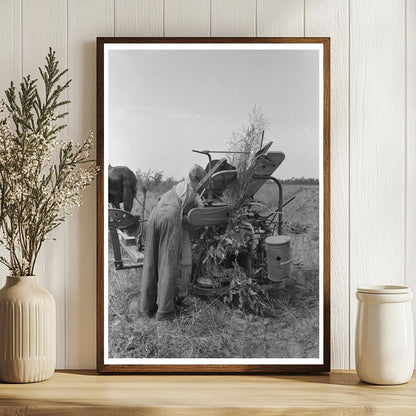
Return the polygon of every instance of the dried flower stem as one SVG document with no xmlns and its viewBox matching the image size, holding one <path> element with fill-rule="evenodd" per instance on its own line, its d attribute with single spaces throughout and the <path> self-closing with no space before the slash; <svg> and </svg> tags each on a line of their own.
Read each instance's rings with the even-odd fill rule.
<svg viewBox="0 0 416 416">
<path fill-rule="evenodd" d="M 92 133 L 78 145 L 59 138 L 59 132 L 67 125 L 57 122 L 66 116 L 67 112 L 60 112 L 60 108 L 70 102 L 66 100 L 60 101 L 61 94 L 68 88 L 70 80 L 60 86 L 59 82 L 67 70 L 59 71 L 55 53 L 50 48 L 44 69 L 38 68 L 43 81 L 45 93 L 41 98 L 37 88 L 37 80 L 32 80 L 29 75 L 23 78 L 18 93 L 13 83 L 6 92 L 7 102 L 0 105 L 0 243 L 9 251 L 9 259 L 0 256 L 0 262 L 8 267 L 13 276 L 33 275 L 35 264 L 40 250 L 49 233 L 61 224 L 69 214 L 72 207 L 81 205 L 81 193 L 95 178 L 97 169 L 94 161 L 90 158 L 89 153 L 93 145 Z"/>
</svg>

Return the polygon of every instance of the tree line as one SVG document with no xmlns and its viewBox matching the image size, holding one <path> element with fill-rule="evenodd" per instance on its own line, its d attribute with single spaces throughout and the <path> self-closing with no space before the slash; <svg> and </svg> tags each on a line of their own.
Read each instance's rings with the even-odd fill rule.
<svg viewBox="0 0 416 416">
<path fill-rule="evenodd" d="M 139 189 L 146 187 L 148 191 L 155 191 L 159 193 L 163 193 L 169 190 L 179 182 L 174 177 L 163 178 L 164 173 L 162 170 L 150 169 L 146 171 L 139 168 L 135 173 L 137 180 L 137 184 Z"/>
<path fill-rule="evenodd" d="M 319 179 L 315 178 L 306 178 L 304 177 L 298 178 L 293 177 L 289 179 L 283 179 L 279 181 L 283 184 L 302 185 L 319 185 Z"/>
</svg>

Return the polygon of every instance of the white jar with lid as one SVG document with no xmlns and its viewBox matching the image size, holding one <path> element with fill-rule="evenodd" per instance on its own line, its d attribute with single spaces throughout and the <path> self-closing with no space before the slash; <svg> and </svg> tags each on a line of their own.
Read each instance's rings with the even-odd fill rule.
<svg viewBox="0 0 416 416">
<path fill-rule="evenodd" d="M 357 374 L 362 381 L 375 384 L 400 384 L 408 382 L 412 376 L 414 365 L 414 338 L 411 302 L 413 295 L 410 288 L 403 286 L 373 286 L 366 288 L 358 288 L 356 295 L 359 302 L 357 318 L 355 348 L 355 359 Z"/>
</svg>

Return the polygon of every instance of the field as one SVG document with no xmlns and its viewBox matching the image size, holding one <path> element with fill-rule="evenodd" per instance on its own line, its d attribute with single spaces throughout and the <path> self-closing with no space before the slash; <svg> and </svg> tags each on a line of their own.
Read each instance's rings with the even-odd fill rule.
<svg viewBox="0 0 416 416">
<path fill-rule="evenodd" d="M 319 354 L 319 187 L 310 185 L 284 185 L 284 201 L 293 196 L 297 197 L 284 210 L 284 225 L 283 234 L 291 236 L 293 266 L 291 278 L 284 288 L 271 293 L 272 311 L 268 316 L 263 317 L 231 309 L 219 299 L 204 299 L 194 296 L 188 297 L 177 313 L 177 317 L 172 321 L 159 322 L 154 319 L 141 316 L 139 312 L 141 269 L 135 269 L 116 271 L 111 261 L 114 257 L 110 246 L 109 256 L 109 357 L 116 358 L 289 358 L 317 358 Z M 274 184 L 268 182 L 259 192 L 256 197 L 267 205 L 269 210 L 276 209 L 277 201 Z M 149 195 L 148 201 L 151 207 L 156 201 L 156 195 Z M 133 210 L 140 211 L 140 207 L 136 206 Z"/>
</svg>

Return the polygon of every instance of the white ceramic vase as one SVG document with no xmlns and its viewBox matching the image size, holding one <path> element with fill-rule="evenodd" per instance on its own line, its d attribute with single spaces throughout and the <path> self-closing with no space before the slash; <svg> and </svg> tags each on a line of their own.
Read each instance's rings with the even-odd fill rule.
<svg viewBox="0 0 416 416">
<path fill-rule="evenodd" d="M 412 376 L 414 365 L 414 342 L 413 321 L 411 305 L 412 295 L 410 288 L 402 286 L 375 286 L 367 288 L 358 288 L 356 295 L 359 302 L 356 328 L 355 351 L 355 359 L 357 374 L 361 380 L 368 383 L 386 385 L 400 384 L 408 382 Z"/>
<path fill-rule="evenodd" d="M 50 378 L 54 373 L 56 362 L 56 315 L 54 298 L 47 290 L 39 286 L 37 276 L 31 276 L 15 277 L 9 276 L 4 287 L 0 291 L 0 381 L 12 383 L 27 383 L 40 381 Z"/>
</svg>

